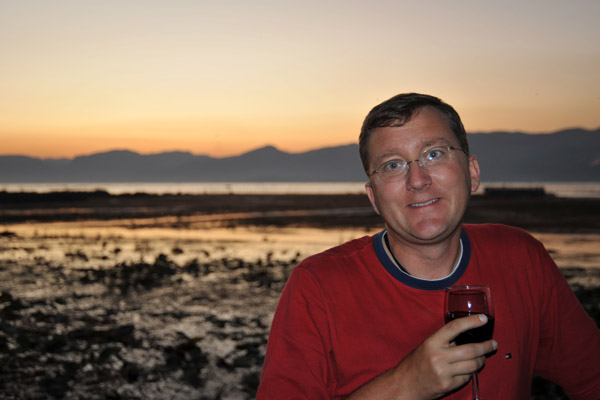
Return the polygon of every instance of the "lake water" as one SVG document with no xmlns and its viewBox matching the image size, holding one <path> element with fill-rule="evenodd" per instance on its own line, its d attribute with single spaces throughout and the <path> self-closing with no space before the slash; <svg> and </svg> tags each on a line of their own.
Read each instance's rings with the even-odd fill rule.
<svg viewBox="0 0 600 400">
<path fill-rule="evenodd" d="M 137 193 L 168 194 L 293 194 L 329 194 L 364 193 L 364 182 L 292 182 L 288 183 L 256 182 L 237 182 L 233 183 L 221 182 L 148 183 L 133 182 L 117 183 L 96 183 L 83 182 L 79 183 L 0 183 L 0 190 L 11 192 L 37 192 L 41 193 L 56 191 L 85 191 L 104 190 L 112 194 Z M 553 194 L 559 197 L 580 198 L 600 198 L 600 182 L 546 182 L 542 183 L 532 182 L 499 182 L 488 183 L 484 182 L 477 193 L 483 193 L 486 187 L 529 188 L 543 187 L 547 193 Z"/>
</svg>

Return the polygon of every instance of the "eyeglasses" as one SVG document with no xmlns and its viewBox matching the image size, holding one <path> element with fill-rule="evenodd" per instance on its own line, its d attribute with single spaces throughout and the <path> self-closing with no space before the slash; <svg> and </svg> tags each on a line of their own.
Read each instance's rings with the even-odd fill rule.
<svg viewBox="0 0 600 400">
<path fill-rule="evenodd" d="M 377 174 L 378 178 L 385 182 L 393 181 L 401 178 L 405 176 L 410 168 L 409 164 L 416 162 L 423 168 L 429 170 L 442 166 L 452 159 L 451 156 L 453 150 L 457 150 L 467 154 L 463 149 L 451 146 L 436 146 L 426 150 L 420 155 L 418 159 L 410 161 L 406 161 L 401 159 L 395 159 L 385 162 L 380 165 L 372 172 L 367 176 L 371 177 Z"/>
</svg>

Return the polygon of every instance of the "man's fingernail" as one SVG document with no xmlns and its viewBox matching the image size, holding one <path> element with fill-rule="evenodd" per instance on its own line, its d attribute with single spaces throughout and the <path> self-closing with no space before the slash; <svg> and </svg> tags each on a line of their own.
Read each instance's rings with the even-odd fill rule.
<svg viewBox="0 0 600 400">
<path fill-rule="evenodd" d="M 496 350 L 498 347 L 498 343 L 494 340 L 492 340 L 492 345 L 494 350 Z"/>
<path fill-rule="evenodd" d="M 480 313 L 479 318 L 482 322 L 487 322 L 488 320 L 487 316 L 485 314 L 481 314 Z"/>
</svg>

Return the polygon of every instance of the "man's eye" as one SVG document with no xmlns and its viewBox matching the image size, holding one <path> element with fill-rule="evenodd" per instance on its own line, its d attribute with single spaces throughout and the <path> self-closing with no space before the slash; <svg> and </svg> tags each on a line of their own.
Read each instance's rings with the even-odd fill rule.
<svg viewBox="0 0 600 400">
<path fill-rule="evenodd" d="M 395 171 L 403 168 L 403 163 L 400 161 L 391 161 L 384 164 L 384 170 L 387 171 Z"/>
<path fill-rule="evenodd" d="M 435 161 L 444 158 L 446 154 L 444 150 L 436 148 L 437 149 L 432 149 L 426 152 L 425 155 L 425 159 L 431 161 Z"/>
</svg>

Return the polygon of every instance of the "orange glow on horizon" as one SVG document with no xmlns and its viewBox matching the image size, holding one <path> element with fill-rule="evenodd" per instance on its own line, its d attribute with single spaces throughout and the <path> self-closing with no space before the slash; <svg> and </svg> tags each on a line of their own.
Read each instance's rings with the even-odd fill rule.
<svg viewBox="0 0 600 400">
<path fill-rule="evenodd" d="M 363 116 L 337 115 L 328 119 L 322 116 L 298 118 L 284 117 L 274 121 L 268 118 L 252 120 L 241 119 L 238 123 L 232 119 L 218 118 L 203 121 L 191 120 L 160 120 L 136 123 L 106 123 L 90 125 L 65 125 L 46 126 L 29 123 L 25 126 L 4 126 L 0 131 L 0 155 L 21 155 L 42 158 L 67 158 L 113 150 L 129 150 L 144 154 L 178 151 L 221 157 L 237 155 L 268 145 L 272 145 L 283 151 L 294 153 L 307 151 L 325 147 L 357 143 L 359 131 Z M 468 132 L 517 131 L 528 133 L 548 133 L 569 128 L 599 129 L 600 125 L 594 125 L 596 114 L 590 111 L 593 106 L 576 108 L 569 113 L 549 112 L 544 108 L 517 110 L 500 107 L 457 107 Z M 489 126 L 500 126 L 507 119 L 513 124 L 506 128 L 489 128 Z M 569 122 L 573 120 L 582 121 L 577 126 Z M 544 120 L 544 124 L 535 121 Z"/>
<path fill-rule="evenodd" d="M 163 122 L 105 126 L 79 127 L 30 128 L 27 132 L 12 133 L 0 132 L 0 136 L 4 139 L 0 148 L 0 155 L 22 155 L 41 158 L 68 158 L 95 153 L 114 150 L 129 150 L 144 154 L 158 153 L 172 151 L 184 151 L 199 155 L 209 155 L 215 157 L 224 157 L 241 154 L 270 144 L 283 151 L 293 153 L 307 151 L 329 146 L 343 145 L 356 142 L 358 135 L 357 123 L 335 124 L 316 120 L 299 124 L 236 124 L 230 121 L 216 121 L 204 124 Z"/>
<path fill-rule="evenodd" d="M 589 2 L 573 7 L 569 3 L 553 2 L 538 7 L 511 1 L 500 7 L 491 2 L 441 4 L 428 2 L 350 2 L 343 7 L 317 1 L 255 3 L 239 0 L 224 2 L 178 2 L 176 6 L 162 1 L 126 2 L 52 2 L 33 0 L 25 2 L 3 2 L 0 23 L 0 155 L 15 154 L 45 158 L 71 157 L 122 148 L 145 154 L 175 150 L 220 157 L 236 155 L 270 144 L 286 152 L 299 152 L 356 142 L 363 118 L 372 107 L 397 93 L 414 91 L 438 96 L 456 108 L 469 132 L 518 131 L 535 134 L 576 127 L 596 130 L 600 125 L 600 76 L 597 71 L 600 60 L 598 19 L 600 2 Z"/>
</svg>

